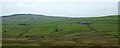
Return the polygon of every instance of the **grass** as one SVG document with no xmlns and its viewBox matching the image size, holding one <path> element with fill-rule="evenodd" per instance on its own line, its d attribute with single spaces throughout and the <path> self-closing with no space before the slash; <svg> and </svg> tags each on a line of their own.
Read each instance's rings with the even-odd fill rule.
<svg viewBox="0 0 120 48">
<path fill-rule="evenodd" d="M 73 18 L 57 17 L 51 17 L 35 15 L 16 15 L 8 17 L 3 17 L 3 24 L 2 28 L 3 32 L 2 30 L 3 38 L 3 46 L 29 46 L 27 45 L 32 46 L 97 46 L 95 45 L 104 46 L 110 46 L 114 45 L 112 46 L 118 45 L 118 39 L 119 35 L 118 30 L 118 17 L 117 15 L 101 17 L 85 18 Z M 89 26 L 83 24 L 79 24 L 76 22 L 89 22 L 93 23 Z M 26 24 L 24 25 L 18 25 L 20 24 Z"/>
</svg>

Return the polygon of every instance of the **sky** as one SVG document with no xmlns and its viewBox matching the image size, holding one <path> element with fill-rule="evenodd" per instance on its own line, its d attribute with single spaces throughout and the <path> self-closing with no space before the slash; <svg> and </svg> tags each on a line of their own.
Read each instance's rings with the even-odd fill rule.
<svg viewBox="0 0 120 48">
<path fill-rule="evenodd" d="M 118 1 L 120 0 L 0 0 L 0 16 L 10 15 L 15 14 L 41 14 L 51 16 L 61 16 L 76 17 L 95 17 L 99 16 L 112 15 L 117 15 L 118 13 Z"/>
</svg>

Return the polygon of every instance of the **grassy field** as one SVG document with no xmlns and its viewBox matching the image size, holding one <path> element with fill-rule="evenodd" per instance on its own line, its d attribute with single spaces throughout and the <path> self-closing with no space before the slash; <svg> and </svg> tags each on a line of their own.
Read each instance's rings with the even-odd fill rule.
<svg viewBox="0 0 120 48">
<path fill-rule="evenodd" d="M 2 17 L 2 30 L 3 42 L 3 46 L 119 46 L 118 43 L 118 39 L 120 36 L 118 34 L 118 16 L 116 15 L 111 16 L 97 17 L 81 18 L 76 18 L 60 17 L 55 17 L 40 15 L 24 14 L 15 14 L 10 16 Z M 80 24 L 83 22 L 89 22 L 92 24 Z"/>
</svg>

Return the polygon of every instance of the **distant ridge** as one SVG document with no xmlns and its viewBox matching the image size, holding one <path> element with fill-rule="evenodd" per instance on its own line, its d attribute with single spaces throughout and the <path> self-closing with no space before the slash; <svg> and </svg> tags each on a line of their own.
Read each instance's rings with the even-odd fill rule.
<svg viewBox="0 0 120 48">
<path fill-rule="evenodd" d="M 30 16 L 28 15 L 40 16 L 45 16 L 47 15 L 43 15 L 31 14 L 12 14 L 14 15 L 9 15 L 3 16 L 1 17 L 6 17 L 17 16 L 24 16 L 22 15 L 26 16 L 24 15 Z"/>
<path fill-rule="evenodd" d="M 63 16 L 49 16 L 49 15 L 48 16 L 47 15 L 42 15 L 42 14 L 12 14 L 12 15 L 0 16 L 0 18 L 3 18 L 3 17 L 11 17 L 11 16 L 47 16 L 47 17 L 63 17 Z M 91 17 L 67 17 L 67 18 L 91 18 Z M 107 16 L 119 16 L 119 15 L 106 15 L 106 16 L 99 16 L 99 17 L 107 17 Z M 65 16 L 66 17 L 66 16 Z"/>
</svg>

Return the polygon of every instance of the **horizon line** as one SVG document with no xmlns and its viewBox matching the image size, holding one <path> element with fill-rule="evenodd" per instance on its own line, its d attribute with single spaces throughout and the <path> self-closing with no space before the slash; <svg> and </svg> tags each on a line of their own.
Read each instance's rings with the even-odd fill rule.
<svg viewBox="0 0 120 48">
<path fill-rule="evenodd" d="M 64 15 L 51 15 L 39 14 L 34 14 L 27 13 L 23 14 L 23 15 L 41 15 L 46 16 L 59 17 L 74 17 L 72 18 L 76 17 L 74 18 L 79 17 L 96 17 L 109 16 L 118 15 L 120 14 L 116 14 L 104 15 L 92 16 L 76 16 Z M 0 15 L 0 17 L 8 16 L 17 15 L 22 15 L 22 14 L 9 14 L 7 15 Z"/>
</svg>

